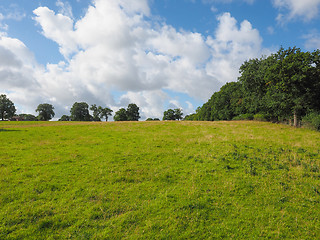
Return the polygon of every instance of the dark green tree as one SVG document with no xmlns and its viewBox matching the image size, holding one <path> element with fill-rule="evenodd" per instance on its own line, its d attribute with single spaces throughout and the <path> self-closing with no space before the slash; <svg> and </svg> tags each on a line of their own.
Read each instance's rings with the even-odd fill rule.
<svg viewBox="0 0 320 240">
<path fill-rule="evenodd" d="M 176 120 L 175 111 L 173 109 L 169 109 L 165 111 L 163 116 L 163 120 Z"/>
<path fill-rule="evenodd" d="M 272 55 L 276 60 L 274 64 L 268 68 L 266 72 L 267 86 L 268 86 L 266 94 L 266 103 L 270 110 L 277 112 L 278 115 L 283 118 L 292 116 L 294 120 L 294 126 L 298 127 L 301 116 L 305 115 L 308 110 L 316 108 L 319 103 L 319 70 L 317 60 L 319 56 L 319 52 L 317 51 L 313 53 L 307 52 L 303 52 L 298 48 L 294 47 L 286 49 L 281 48 L 276 54 Z"/>
<path fill-rule="evenodd" d="M 122 108 L 121 108 L 115 113 L 114 117 L 114 121 L 128 121 L 127 114 L 127 113 L 126 109 Z"/>
<path fill-rule="evenodd" d="M 103 108 L 100 106 L 98 107 L 99 113 L 100 118 L 105 118 L 106 120 L 107 121 L 108 121 L 108 117 L 111 116 L 112 116 L 113 109 L 112 111 L 110 108 L 106 107 L 107 108 Z"/>
<path fill-rule="evenodd" d="M 3 122 L 4 119 L 9 119 L 15 115 L 16 109 L 13 102 L 8 98 L 7 97 L 5 94 L 1 94 L 0 97 L 0 116 Z"/>
<path fill-rule="evenodd" d="M 70 117 L 72 121 L 92 121 L 93 119 L 93 118 L 89 113 L 89 106 L 87 103 L 83 102 L 77 103 L 79 102 L 75 102 L 72 107 L 70 111 L 71 115 Z"/>
<path fill-rule="evenodd" d="M 39 104 L 36 110 L 36 112 L 39 112 L 39 115 L 37 117 L 38 120 L 43 121 L 47 121 L 51 119 L 55 116 L 54 109 L 53 105 L 46 103 L 42 103 L 44 104 Z"/>
<path fill-rule="evenodd" d="M 35 116 L 31 114 L 19 114 L 20 118 L 21 117 L 26 121 L 36 121 L 37 120 L 36 116 Z"/>
<path fill-rule="evenodd" d="M 100 106 L 98 107 L 97 108 L 96 104 L 92 104 L 94 105 L 91 105 L 90 110 L 93 111 L 93 121 L 101 121 L 100 116 L 102 109 Z"/>
<path fill-rule="evenodd" d="M 71 120 L 70 116 L 66 115 L 64 115 L 57 121 L 71 121 Z"/>
<path fill-rule="evenodd" d="M 176 120 L 181 120 L 183 115 L 182 109 L 178 108 L 174 109 L 174 115 Z"/>
<path fill-rule="evenodd" d="M 132 103 L 130 104 L 129 104 L 126 111 L 127 119 L 129 121 L 138 121 L 140 118 L 139 112 L 139 108 L 136 104 Z"/>
</svg>

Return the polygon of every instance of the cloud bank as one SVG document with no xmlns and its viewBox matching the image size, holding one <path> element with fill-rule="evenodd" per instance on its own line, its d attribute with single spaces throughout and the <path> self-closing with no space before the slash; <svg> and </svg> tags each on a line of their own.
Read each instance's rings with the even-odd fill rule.
<svg viewBox="0 0 320 240">
<path fill-rule="evenodd" d="M 10 59 L 6 62 L 0 61 L 0 91 L 7 93 L 10 99 L 21 106 L 20 111 L 33 111 L 39 103 L 48 102 L 52 103 L 56 109 L 56 115 L 68 114 L 68 110 L 75 101 L 84 101 L 110 107 L 115 110 L 132 102 L 136 103 L 140 108 L 142 117 L 161 117 L 164 110 L 170 104 L 184 107 L 185 113 L 191 112 L 193 107 L 190 101 L 178 102 L 168 93 L 176 93 L 183 94 L 197 100 L 205 101 L 224 84 L 237 79 L 239 66 L 248 58 L 259 57 L 264 53 L 262 46 L 262 39 L 258 30 L 253 28 L 250 22 L 244 21 L 240 23 L 228 13 L 224 13 L 217 18 L 218 26 L 213 36 L 205 37 L 199 33 L 175 29 L 166 23 L 157 21 L 152 15 L 147 0 L 134 1 L 126 0 L 96 0 L 88 8 L 84 16 L 76 22 L 73 18 L 70 5 L 64 4 L 59 0 L 56 4 L 61 7 L 61 11 L 56 12 L 46 7 L 40 7 L 34 10 L 34 19 L 44 36 L 58 44 L 60 53 L 64 56 L 64 61 L 57 63 L 48 63 L 45 67 L 37 64 L 32 54 L 21 41 L 4 36 L 0 38 L 0 59 Z"/>
</svg>

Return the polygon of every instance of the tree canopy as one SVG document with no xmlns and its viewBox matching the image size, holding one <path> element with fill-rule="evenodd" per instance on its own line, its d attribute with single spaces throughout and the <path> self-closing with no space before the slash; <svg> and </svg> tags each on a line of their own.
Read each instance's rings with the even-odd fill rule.
<svg viewBox="0 0 320 240">
<path fill-rule="evenodd" d="M 139 108 L 136 104 L 132 103 L 128 105 L 127 109 L 123 108 L 121 108 L 115 113 L 114 117 L 114 121 L 138 121 L 140 118 L 139 112 Z"/>
<path fill-rule="evenodd" d="M 177 109 L 169 109 L 165 111 L 163 116 L 163 120 L 181 120 L 183 115 L 182 110 L 179 108 L 175 108 Z"/>
<path fill-rule="evenodd" d="M 9 119 L 15 115 L 16 109 L 13 102 L 8 98 L 7 97 L 5 94 L 1 94 L 0 97 L 0 116 L 2 121 L 6 119 Z"/>
<path fill-rule="evenodd" d="M 126 110 L 125 108 L 121 108 L 115 113 L 114 117 L 114 121 L 128 121 Z"/>
<path fill-rule="evenodd" d="M 79 102 L 81 103 L 75 102 L 72 107 L 70 111 L 71 115 L 70 117 L 72 121 L 89 121 L 93 120 L 93 118 L 89 113 L 89 105 L 85 102 Z"/>
<path fill-rule="evenodd" d="M 298 48 L 295 47 L 286 49 L 281 48 L 277 53 L 258 59 L 252 59 L 244 62 L 240 68 L 240 76 L 237 82 L 228 83 L 221 88 L 219 92 L 214 93 L 207 103 L 206 103 L 193 115 L 188 118 L 194 120 L 207 120 L 211 121 L 218 120 L 230 120 L 238 116 L 248 114 L 263 114 L 269 118 L 278 121 L 286 119 L 294 119 L 294 125 L 298 126 L 300 120 L 308 111 L 320 111 L 320 51 L 308 52 L 303 52 Z"/>
<path fill-rule="evenodd" d="M 51 104 L 45 103 L 41 104 L 39 104 L 36 110 L 36 112 L 39 112 L 37 119 L 41 121 L 47 121 L 51 119 L 55 116 L 55 114 L 53 110 L 54 108 Z"/>
</svg>

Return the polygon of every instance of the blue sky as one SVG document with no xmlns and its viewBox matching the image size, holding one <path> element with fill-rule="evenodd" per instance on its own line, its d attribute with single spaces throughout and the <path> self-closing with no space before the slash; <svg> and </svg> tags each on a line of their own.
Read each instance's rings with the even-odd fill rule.
<svg viewBox="0 0 320 240">
<path fill-rule="evenodd" d="M 141 108 L 141 117 L 161 117 L 164 109 L 180 107 L 188 115 L 209 99 L 211 95 L 227 82 L 237 80 L 239 67 L 245 60 L 269 54 L 278 50 L 280 46 L 287 47 L 296 46 L 306 51 L 312 51 L 320 47 L 320 24 L 319 14 L 320 0 L 156 0 L 95 0 L 44 0 L 40 1 L 18 0 L 0 0 L 0 92 L 6 94 L 16 105 L 19 113 L 33 113 L 38 104 L 46 102 L 54 104 L 57 118 L 64 114 L 68 114 L 73 103 L 79 101 L 111 107 L 115 111 L 121 107 L 126 107 L 130 102 L 134 102 Z"/>
</svg>

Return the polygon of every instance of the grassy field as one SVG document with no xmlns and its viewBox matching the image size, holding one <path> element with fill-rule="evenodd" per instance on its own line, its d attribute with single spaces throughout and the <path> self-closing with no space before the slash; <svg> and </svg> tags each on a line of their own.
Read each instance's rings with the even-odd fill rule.
<svg viewBox="0 0 320 240">
<path fill-rule="evenodd" d="M 320 133 L 281 125 L 249 121 L 235 122 L 130 122 L 90 123 L 60 122 L 0 122 L 0 239 L 320 239 Z"/>
</svg>

